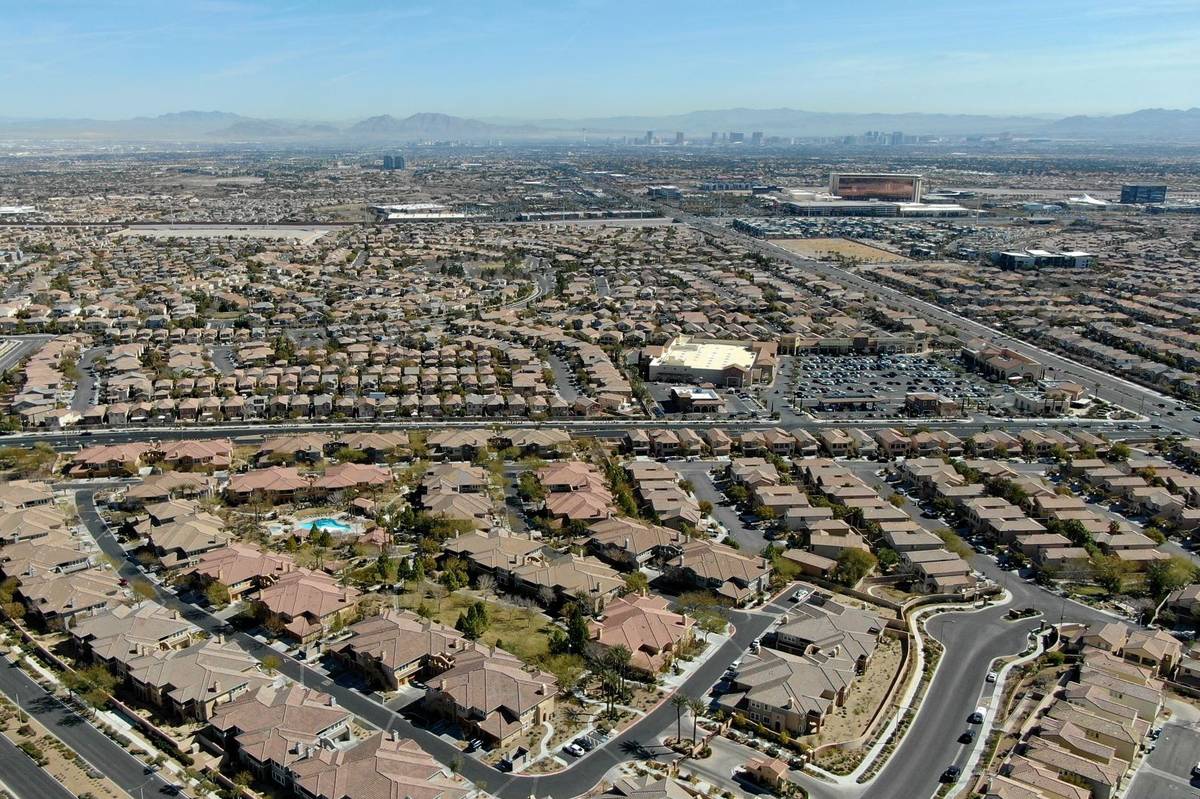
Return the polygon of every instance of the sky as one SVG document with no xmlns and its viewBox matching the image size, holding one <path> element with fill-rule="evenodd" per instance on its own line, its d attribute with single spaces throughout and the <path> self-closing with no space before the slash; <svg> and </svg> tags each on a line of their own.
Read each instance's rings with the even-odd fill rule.
<svg viewBox="0 0 1200 799">
<path fill-rule="evenodd" d="M 833 112 L 920 112 L 1051 115 L 1123 113 L 1146 107 L 1187 108 L 1200 104 L 1200 0 L 852 0 L 754 0 L 746 1 L 606 0 L 383 0 L 0 0 L 0 117 L 84 117 L 115 119 L 187 110 L 218 110 L 271 118 L 346 121 L 377 114 L 445 113 L 478 118 L 532 119 L 671 114 L 703 109 L 780 107 Z"/>
</svg>

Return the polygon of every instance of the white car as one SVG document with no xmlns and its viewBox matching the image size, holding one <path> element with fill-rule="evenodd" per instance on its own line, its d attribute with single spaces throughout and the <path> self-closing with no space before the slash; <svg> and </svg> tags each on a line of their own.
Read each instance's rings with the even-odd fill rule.
<svg viewBox="0 0 1200 799">
<path fill-rule="evenodd" d="M 988 673 L 986 677 L 986 683 L 995 683 L 997 680 L 997 673 L 993 671 Z"/>
<path fill-rule="evenodd" d="M 577 758 L 582 757 L 585 753 L 584 749 L 577 744 L 572 742 L 563 747 L 563 751 Z"/>
</svg>

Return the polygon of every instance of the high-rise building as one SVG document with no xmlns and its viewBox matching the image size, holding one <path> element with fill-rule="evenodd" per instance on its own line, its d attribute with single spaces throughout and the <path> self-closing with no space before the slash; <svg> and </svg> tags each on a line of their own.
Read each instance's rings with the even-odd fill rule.
<svg viewBox="0 0 1200 799">
<path fill-rule="evenodd" d="M 890 142 L 890 146 L 899 146 L 904 144 L 904 134 L 900 131 L 895 131 L 891 133 Z"/>
<path fill-rule="evenodd" d="M 675 134 L 674 144 L 679 145 L 683 145 L 685 142 L 684 132 L 678 130 Z"/>
<path fill-rule="evenodd" d="M 762 131 L 754 131 L 751 135 L 751 144 L 757 146 L 761 146 L 763 143 L 763 137 L 764 135 Z"/>
<path fill-rule="evenodd" d="M 714 145 L 718 144 L 719 139 L 719 133 L 714 130 L 711 134 L 710 144 Z"/>
<path fill-rule="evenodd" d="M 730 143 L 743 143 L 745 139 L 743 132 L 729 132 L 728 139 Z"/>
<path fill-rule="evenodd" d="M 1121 204 L 1145 204 L 1162 203 L 1166 201 L 1167 185 L 1127 184 L 1122 186 L 1120 200 Z"/>
<path fill-rule="evenodd" d="M 385 170 L 390 170 L 394 169 L 394 163 L 392 155 L 386 155 L 383 157 L 383 161 L 382 168 Z"/>
<path fill-rule="evenodd" d="M 923 192 L 923 176 L 913 174 L 868 173 L 830 173 L 830 193 L 847 200 L 878 200 L 896 202 L 920 202 Z"/>
<path fill-rule="evenodd" d="M 400 170 L 405 168 L 406 164 L 404 156 L 399 154 L 393 155 L 385 155 L 383 158 L 383 163 L 382 168 L 385 170 Z"/>
<path fill-rule="evenodd" d="M 654 140 L 654 131 L 650 130 L 645 133 L 644 139 L 644 143 L 648 145 L 652 144 Z"/>
</svg>

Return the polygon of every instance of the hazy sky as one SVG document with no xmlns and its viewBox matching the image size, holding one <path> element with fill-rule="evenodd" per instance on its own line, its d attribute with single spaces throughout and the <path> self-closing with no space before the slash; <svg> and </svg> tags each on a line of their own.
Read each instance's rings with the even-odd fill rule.
<svg viewBox="0 0 1200 799">
<path fill-rule="evenodd" d="M 412 0 L 260 0 L 0 0 L 0 116 L 83 116 L 113 118 L 191 109 L 233 111 L 249 115 L 331 120 L 431 111 L 478 117 L 537 117 L 675 113 L 698 109 L 787 107 L 823 111 L 908 111 L 1059 114 L 1124 112 L 1146 107 L 1200 106 L 1200 0 L 954 0 L 750 1 L 452 0 L 425 3 Z"/>
</svg>

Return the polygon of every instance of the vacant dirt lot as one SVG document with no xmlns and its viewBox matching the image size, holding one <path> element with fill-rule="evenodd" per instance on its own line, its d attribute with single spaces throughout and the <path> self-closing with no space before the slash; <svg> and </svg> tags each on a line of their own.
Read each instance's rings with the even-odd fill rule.
<svg viewBox="0 0 1200 799">
<path fill-rule="evenodd" d="M 773 240 L 772 243 L 798 255 L 814 258 L 827 258 L 839 255 L 848 258 L 854 258 L 864 263 L 875 263 L 906 261 L 910 259 L 885 250 L 842 238 L 815 238 L 811 239 L 785 239 Z"/>
</svg>

